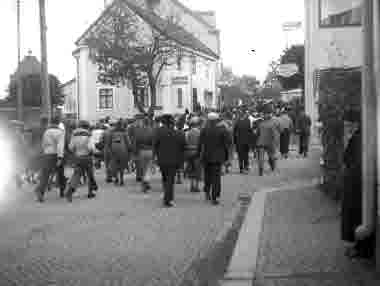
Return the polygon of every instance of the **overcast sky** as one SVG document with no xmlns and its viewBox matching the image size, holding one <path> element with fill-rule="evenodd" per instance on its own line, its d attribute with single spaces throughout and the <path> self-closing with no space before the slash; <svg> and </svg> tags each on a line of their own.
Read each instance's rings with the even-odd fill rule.
<svg viewBox="0 0 380 286">
<path fill-rule="evenodd" d="M 279 57 L 286 44 L 286 38 L 282 28 L 282 23 L 289 21 L 304 21 L 304 11 L 303 0 L 282 1 L 276 0 L 238 0 L 232 1 L 222 0 L 179 0 L 193 10 L 216 10 L 217 24 L 221 31 L 222 57 L 224 64 L 231 67 L 236 74 L 256 75 L 262 81 L 267 73 L 269 62 Z M 71 53 L 75 49 L 74 42 L 97 17 L 102 11 L 104 4 L 104 0 L 47 0 L 48 49 L 49 73 L 56 74 L 62 83 L 75 77 L 75 63 Z M 14 72 L 17 66 L 16 7 L 16 0 L 0 0 L 0 27 L 3 40 L 0 57 L 0 97 L 4 97 L 10 74 Z M 40 49 L 38 0 L 21 0 L 22 4 L 21 23 L 22 27 L 21 50 L 22 58 L 29 50 L 40 59 Z M 303 42 L 303 30 L 289 33 L 289 39 L 291 43 Z M 252 53 L 250 49 L 255 49 L 257 53 Z"/>
</svg>

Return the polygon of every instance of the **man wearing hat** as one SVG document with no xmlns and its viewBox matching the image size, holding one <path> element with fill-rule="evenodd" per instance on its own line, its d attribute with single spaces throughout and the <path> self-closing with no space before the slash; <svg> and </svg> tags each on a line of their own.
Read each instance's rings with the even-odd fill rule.
<svg viewBox="0 0 380 286">
<path fill-rule="evenodd" d="M 233 132 L 234 141 L 238 155 L 240 172 L 241 174 L 248 173 L 249 169 L 249 155 L 250 145 L 252 138 L 252 134 L 251 123 L 248 117 L 248 113 L 241 113 L 234 127 Z"/>
<path fill-rule="evenodd" d="M 136 181 L 138 182 L 142 182 L 143 171 L 140 162 L 138 154 L 137 145 L 137 139 L 142 132 L 141 131 L 143 128 L 143 123 L 145 116 L 144 114 L 136 114 L 134 123 L 129 129 L 129 136 L 131 140 L 131 144 L 132 144 L 134 151 L 133 149 L 134 154 L 133 155 L 136 171 Z"/>
<path fill-rule="evenodd" d="M 80 179 L 83 173 L 87 174 L 88 182 L 88 198 L 90 199 L 95 197 L 94 191 L 98 189 L 95 179 L 94 175 L 93 170 L 92 154 L 94 150 L 90 140 L 91 134 L 89 131 L 90 126 L 88 122 L 83 120 L 78 123 L 78 128 L 74 130 L 71 140 L 70 139 L 69 149 L 73 152 L 75 165 L 74 172 L 71 178 L 66 196 L 67 199 L 70 203 L 72 200 L 72 196 L 76 189 L 80 183 Z"/>
<path fill-rule="evenodd" d="M 208 114 L 208 123 L 205 128 L 201 132 L 198 148 L 198 152 L 204 167 L 204 189 L 206 200 L 211 200 L 214 205 L 218 205 L 219 203 L 218 199 L 221 193 L 221 170 L 222 166 L 228 159 L 228 154 L 229 148 L 232 143 L 226 127 L 218 126 L 219 118 L 219 114 L 213 112 Z"/>
<path fill-rule="evenodd" d="M 184 134 L 179 132 L 174 129 L 175 124 L 174 119 L 171 115 L 163 115 L 161 118 L 162 127 L 158 128 L 155 134 L 153 146 L 154 154 L 156 158 L 162 174 L 162 180 L 164 191 L 163 205 L 166 207 L 171 207 L 175 205 L 173 203 L 174 199 L 174 188 L 175 178 L 177 171 L 183 163 L 186 143 Z"/>
<path fill-rule="evenodd" d="M 201 168 L 197 150 L 199 142 L 200 132 L 200 125 L 201 121 L 199 117 L 196 116 L 191 118 L 189 124 L 190 128 L 185 134 L 186 140 L 186 144 L 185 159 L 187 163 L 187 174 L 190 179 L 190 192 L 200 192 L 199 187 L 199 182 L 201 178 Z"/>
<path fill-rule="evenodd" d="M 258 129 L 259 136 L 257 140 L 257 146 L 259 154 L 259 159 L 258 157 L 259 165 L 259 175 L 262 176 L 264 169 L 264 153 L 266 152 L 268 156 L 269 164 L 273 172 L 276 168 L 276 154 L 277 142 L 279 142 L 280 133 L 276 122 L 272 115 L 272 110 L 270 106 L 267 106 L 264 111 L 264 118 L 260 123 Z"/>
</svg>

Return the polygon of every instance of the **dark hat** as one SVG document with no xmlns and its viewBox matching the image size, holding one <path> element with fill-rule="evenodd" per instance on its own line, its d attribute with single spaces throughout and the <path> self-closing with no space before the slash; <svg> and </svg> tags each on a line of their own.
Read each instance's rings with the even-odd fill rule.
<svg viewBox="0 0 380 286">
<path fill-rule="evenodd" d="M 88 129 L 90 128 L 90 126 L 89 122 L 84 120 L 80 120 L 78 124 L 78 126 L 79 128 Z"/>
<path fill-rule="evenodd" d="M 169 114 L 165 114 L 161 116 L 160 120 L 163 124 L 167 125 L 174 124 L 175 122 L 174 117 L 171 115 Z"/>
<path fill-rule="evenodd" d="M 136 114 L 135 117 L 136 120 L 140 119 L 144 119 L 146 116 L 144 114 L 138 113 L 140 114 Z"/>
<path fill-rule="evenodd" d="M 90 123 L 88 121 L 84 120 L 80 120 L 78 123 L 78 127 L 81 128 L 88 129 L 90 127 Z"/>
</svg>

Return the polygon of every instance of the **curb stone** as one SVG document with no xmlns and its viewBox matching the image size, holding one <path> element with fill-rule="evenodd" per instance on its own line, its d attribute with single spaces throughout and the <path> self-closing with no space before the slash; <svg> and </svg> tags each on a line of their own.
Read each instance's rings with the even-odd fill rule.
<svg viewBox="0 0 380 286">
<path fill-rule="evenodd" d="M 263 219 L 265 211 L 266 195 L 274 192 L 305 188 L 309 188 L 319 186 L 319 179 L 312 179 L 314 180 L 303 181 L 293 184 L 272 188 L 265 188 L 257 190 L 253 197 L 245 219 L 238 235 L 238 239 L 226 272 L 223 277 L 219 282 L 219 286 L 251 286 L 256 276 L 256 272 L 260 240 L 263 224 Z M 257 228 L 252 229 L 252 226 L 260 224 Z M 251 250 L 247 251 L 249 245 Z M 250 255 L 243 254 L 245 253 L 250 253 Z M 252 221 L 255 221 L 254 225 Z"/>
<path fill-rule="evenodd" d="M 212 246 L 209 250 L 203 253 L 199 253 L 197 257 L 186 270 L 180 284 L 182 286 L 201 286 L 205 285 L 209 286 L 214 285 L 219 285 L 217 279 L 219 276 L 217 272 L 221 272 L 220 275 L 222 275 L 225 269 L 218 269 L 227 265 L 236 243 L 238 233 L 244 220 L 250 201 L 250 196 L 247 192 L 243 194 L 239 195 L 239 204 L 233 208 L 228 218 L 225 222 L 223 227 L 216 237 Z"/>
</svg>

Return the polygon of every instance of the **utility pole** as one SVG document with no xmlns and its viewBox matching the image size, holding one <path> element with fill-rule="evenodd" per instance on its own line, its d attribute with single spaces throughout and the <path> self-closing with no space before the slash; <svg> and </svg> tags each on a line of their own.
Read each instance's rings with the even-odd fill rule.
<svg viewBox="0 0 380 286">
<path fill-rule="evenodd" d="M 17 80 L 17 108 L 16 106 L 17 114 L 17 119 L 21 121 L 23 120 L 23 85 L 22 76 L 20 68 L 21 58 L 21 43 L 20 12 L 20 0 L 16 0 L 17 2 L 17 39 L 18 57 L 17 74 L 16 72 Z"/>
<path fill-rule="evenodd" d="M 40 22 L 40 29 L 41 51 L 41 76 L 42 98 L 42 114 L 48 118 L 49 124 L 51 119 L 52 114 L 51 109 L 51 102 L 49 86 L 48 64 L 47 59 L 47 47 L 46 32 L 47 28 L 46 23 L 46 14 L 45 0 L 39 0 Z"/>
<path fill-rule="evenodd" d="M 362 211 L 362 224 L 356 230 L 357 238 L 361 239 L 366 238 L 374 232 L 375 228 L 376 212 L 375 205 L 377 177 L 376 163 L 377 153 L 377 133 L 372 131 L 377 129 L 377 97 L 375 88 L 374 65 L 374 49 L 373 45 L 374 41 L 374 17 L 373 12 L 374 4 L 374 0 L 367 0 L 363 2 L 363 40 L 364 52 L 362 72 L 362 94 L 361 98 L 362 134 L 362 159 L 363 163 L 362 170 L 362 190 L 363 194 Z"/>
</svg>

